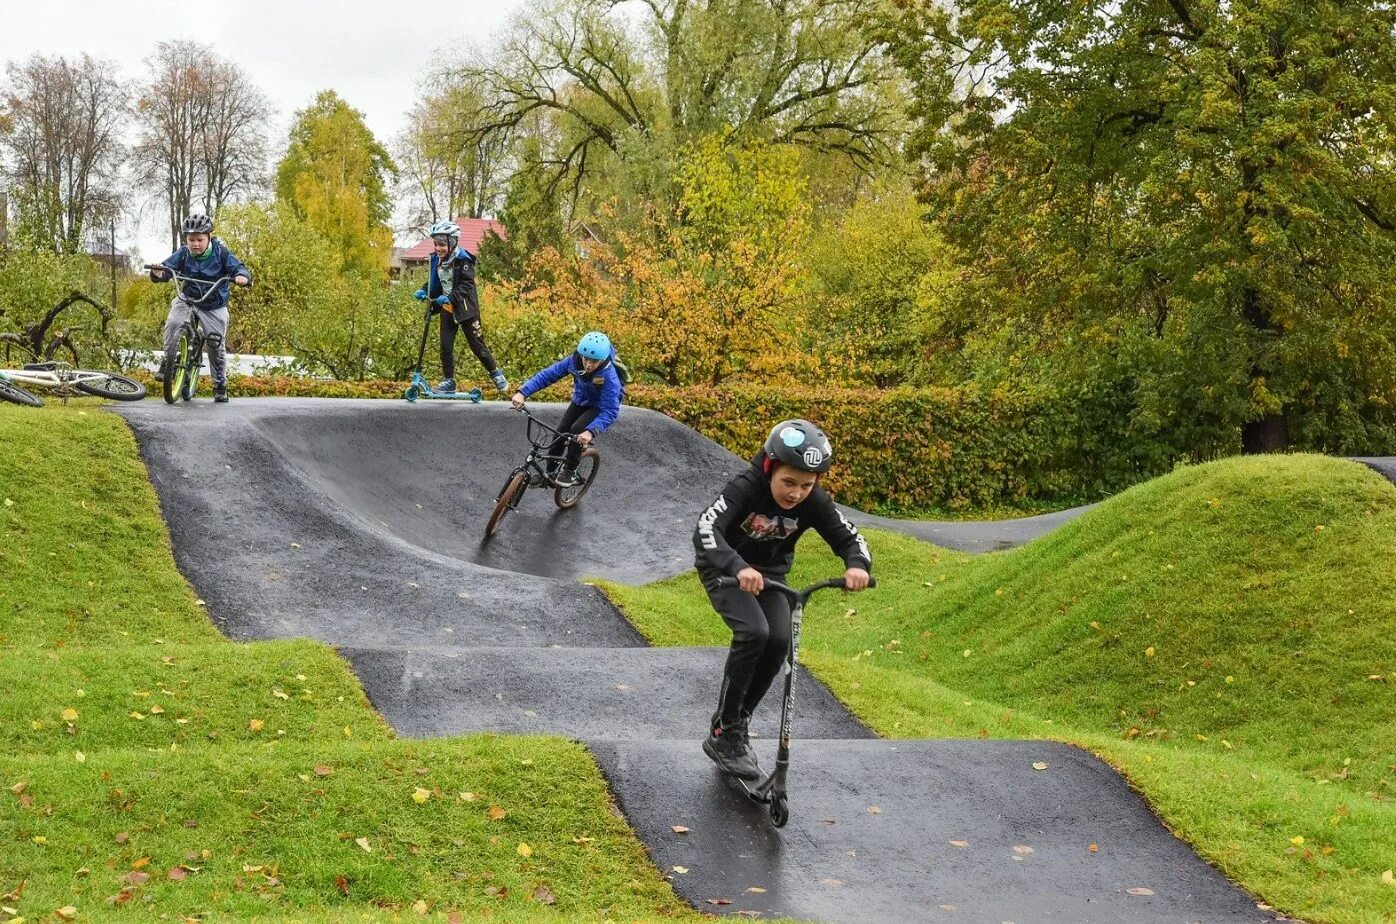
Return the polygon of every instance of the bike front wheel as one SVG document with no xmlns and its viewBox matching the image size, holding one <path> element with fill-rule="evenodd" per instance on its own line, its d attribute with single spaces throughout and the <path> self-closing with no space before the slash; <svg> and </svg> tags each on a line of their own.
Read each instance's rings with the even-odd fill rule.
<svg viewBox="0 0 1396 924">
<path fill-rule="evenodd" d="M 566 487 L 556 487 L 554 496 L 555 502 L 559 508 L 568 509 L 576 505 L 589 489 L 599 470 L 601 462 L 600 456 L 595 449 L 588 447 L 581 453 L 577 467 L 578 478 L 576 484 Z"/>
<path fill-rule="evenodd" d="M 40 398 L 0 375 L 0 400 L 31 407 L 42 407 L 43 403 Z"/>
<path fill-rule="evenodd" d="M 119 401 L 137 401 L 143 399 L 147 393 L 146 387 L 140 382 L 117 373 L 105 372 L 96 372 L 89 370 L 77 370 L 78 380 L 74 383 L 78 389 L 88 394 Z M 83 378 L 90 375 L 93 378 Z"/>
<path fill-rule="evenodd" d="M 492 537 L 509 511 L 517 507 L 526 488 L 526 474 L 521 471 L 516 471 L 511 476 L 498 497 L 494 508 L 487 523 L 485 533 L 486 539 Z"/>
<path fill-rule="evenodd" d="M 180 329 L 176 342 L 166 352 L 164 363 L 164 376 L 162 386 L 163 399 L 166 403 L 173 404 L 183 396 L 185 381 L 188 373 L 189 359 L 192 348 L 192 332 L 187 325 Z"/>
</svg>

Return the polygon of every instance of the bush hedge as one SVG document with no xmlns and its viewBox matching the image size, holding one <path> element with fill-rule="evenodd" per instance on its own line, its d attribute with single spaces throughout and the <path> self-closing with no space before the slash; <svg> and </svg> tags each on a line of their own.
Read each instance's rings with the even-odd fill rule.
<svg viewBox="0 0 1396 924">
<path fill-rule="evenodd" d="M 691 427 L 741 456 L 753 455 L 773 423 L 788 417 L 808 417 L 827 429 L 836 446 L 836 465 L 828 484 L 842 502 L 868 510 L 913 511 L 1016 507 L 1094 499 L 1165 468 L 1169 460 L 1141 463 L 1109 449 L 1113 434 L 1099 434 L 1100 422 L 1088 423 L 1079 410 L 1061 399 L 1006 390 L 986 392 L 973 387 L 872 390 L 830 387 L 799 392 L 784 388 L 743 385 L 677 388 L 635 383 L 628 390 L 627 403 L 659 411 Z M 381 380 L 353 382 L 281 377 L 240 377 L 229 381 L 233 396 L 400 398 L 407 383 Z"/>
</svg>

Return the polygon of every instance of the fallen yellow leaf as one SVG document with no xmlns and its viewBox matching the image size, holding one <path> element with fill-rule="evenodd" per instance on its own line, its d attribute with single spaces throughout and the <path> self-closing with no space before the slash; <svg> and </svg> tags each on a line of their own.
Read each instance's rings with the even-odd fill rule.
<svg viewBox="0 0 1396 924">
<path fill-rule="evenodd" d="M 1297 836 L 1290 838 L 1290 843 L 1291 843 L 1297 846 L 1302 846 L 1305 842 L 1305 838 L 1302 836 Z"/>
<path fill-rule="evenodd" d="M 672 867 L 673 872 L 680 874 L 686 874 L 689 872 L 688 868 L 681 866 L 676 865 Z"/>
<path fill-rule="evenodd" d="M 64 921 L 72 921 L 78 916 L 78 909 L 70 905 L 55 910 L 55 914 Z"/>
<path fill-rule="evenodd" d="M 953 846 L 962 849 L 968 847 L 968 842 L 964 840 L 952 840 L 948 842 Z"/>
<path fill-rule="evenodd" d="M 365 852 L 371 852 L 372 849 L 368 837 L 357 837 L 354 842 Z"/>
<path fill-rule="evenodd" d="M 428 906 L 425 900 L 418 900 L 412 906 L 415 913 L 420 916 L 425 916 L 428 911 Z"/>
<path fill-rule="evenodd" d="M 498 821 L 503 819 L 507 815 L 507 811 L 501 807 L 496 805 L 497 806 L 491 806 L 488 813 L 491 820 Z"/>
<path fill-rule="evenodd" d="M 520 842 L 516 849 L 517 854 L 524 857 L 530 857 L 533 853 L 533 848 L 526 843 Z"/>
<path fill-rule="evenodd" d="M 1145 649 L 1145 653 L 1146 657 L 1154 657 L 1156 652 L 1154 646 L 1150 646 Z"/>
<path fill-rule="evenodd" d="M 78 711 L 72 708 L 65 708 L 62 713 L 62 718 L 68 722 L 76 722 L 79 717 Z"/>
<path fill-rule="evenodd" d="M 259 719 L 252 719 L 249 723 L 249 730 L 253 732 L 260 732 L 265 726 L 264 721 Z"/>
<path fill-rule="evenodd" d="M 1386 884 L 1396 886 L 1396 874 L 1394 874 L 1392 869 L 1388 869 L 1381 874 L 1381 881 Z"/>
<path fill-rule="evenodd" d="M 1048 764 L 1044 762 L 1038 761 L 1032 764 L 1033 769 L 1037 771 L 1043 771 L 1048 769 Z"/>
<path fill-rule="evenodd" d="M 75 761 L 79 763 L 84 763 L 86 759 L 85 753 L 79 750 L 75 752 L 74 757 Z"/>
<path fill-rule="evenodd" d="M 412 795 L 412 800 L 418 804 L 423 804 L 429 800 L 431 796 L 431 791 L 419 787 L 415 789 Z"/>
</svg>

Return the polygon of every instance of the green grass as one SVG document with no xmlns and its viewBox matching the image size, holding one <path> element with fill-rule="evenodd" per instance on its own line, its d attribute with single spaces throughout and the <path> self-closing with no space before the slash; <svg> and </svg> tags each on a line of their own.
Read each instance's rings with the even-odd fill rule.
<svg viewBox="0 0 1396 924">
<path fill-rule="evenodd" d="M 0 406 L 0 724 L 0 902 L 31 921 L 54 920 L 57 909 L 73 905 L 83 920 L 340 921 L 418 920 L 495 918 L 512 921 L 652 920 L 697 916 L 675 896 L 613 806 L 597 766 L 583 747 L 558 738 L 481 735 L 423 742 L 397 740 L 369 705 L 349 667 L 333 650 L 305 640 L 233 645 L 215 631 L 175 567 L 153 492 L 125 424 L 88 403 L 34 410 Z"/>
<path fill-rule="evenodd" d="M 1037 542 L 1012 552 L 970 557 L 883 532 L 872 536 L 880 587 L 864 596 L 815 598 L 807 613 L 803 660 L 864 720 L 887 737 L 1053 738 L 1083 745 L 1122 769 L 1171 828 L 1233 879 L 1286 912 L 1317 922 L 1396 921 L 1396 886 L 1384 883 L 1381 873 L 1396 866 L 1396 494 L 1396 488 L 1361 466 L 1317 456 L 1244 458 L 1188 468 L 1128 491 Z M 730 638 L 691 574 L 644 588 L 606 587 L 646 636 L 660 645 L 725 644 Z M 816 539 L 804 548 L 793 579 L 801 583 L 842 570 Z"/>
</svg>

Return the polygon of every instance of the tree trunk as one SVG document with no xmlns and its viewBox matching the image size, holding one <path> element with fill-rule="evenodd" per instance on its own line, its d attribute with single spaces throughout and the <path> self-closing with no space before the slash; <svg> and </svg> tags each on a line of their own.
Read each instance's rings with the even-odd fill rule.
<svg viewBox="0 0 1396 924">
<path fill-rule="evenodd" d="M 1286 417 L 1282 414 L 1269 414 L 1257 420 L 1244 423 L 1242 433 L 1242 451 L 1245 455 L 1286 451 L 1291 444 Z"/>
</svg>

